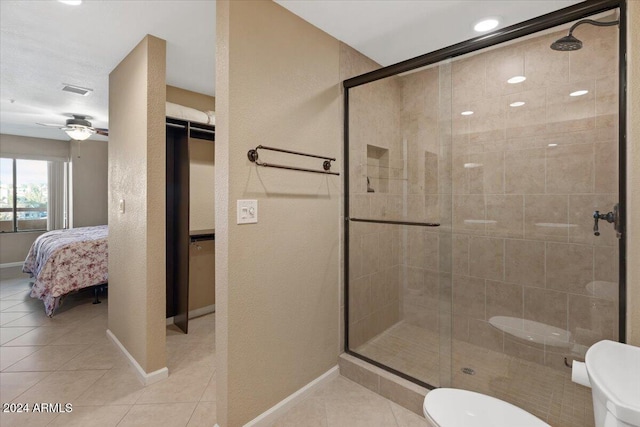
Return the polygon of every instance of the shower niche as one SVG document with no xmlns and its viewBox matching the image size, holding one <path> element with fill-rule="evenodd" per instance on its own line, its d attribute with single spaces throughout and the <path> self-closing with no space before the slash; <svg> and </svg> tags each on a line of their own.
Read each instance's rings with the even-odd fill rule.
<svg viewBox="0 0 640 427">
<path fill-rule="evenodd" d="M 389 149 L 367 144 L 367 169 L 367 193 L 389 193 Z"/>
</svg>

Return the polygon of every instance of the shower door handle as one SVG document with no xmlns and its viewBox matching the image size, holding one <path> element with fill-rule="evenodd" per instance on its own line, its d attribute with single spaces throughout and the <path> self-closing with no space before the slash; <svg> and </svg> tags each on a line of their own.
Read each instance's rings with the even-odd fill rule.
<svg viewBox="0 0 640 427">
<path fill-rule="evenodd" d="M 612 212 L 610 212 L 603 214 L 596 210 L 593 214 L 594 221 L 594 225 L 593 230 L 595 236 L 600 236 L 598 224 L 599 220 L 605 220 L 609 223 L 613 223 L 617 238 L 621 238 L 621 226 L 619 212 L 619 204 L 616 204 Z"/>
</svg>

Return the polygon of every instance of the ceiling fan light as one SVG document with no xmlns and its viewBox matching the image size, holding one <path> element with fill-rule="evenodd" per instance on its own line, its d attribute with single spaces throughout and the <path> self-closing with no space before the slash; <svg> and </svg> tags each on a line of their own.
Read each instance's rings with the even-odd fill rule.
<svg viewBox="0 0 640 427">
<path fill-rule="evenodd" d="M 91 135 L 95 133 L 93 129 L 81 126 L 76 126 L 65 129 L 64 130 L 71 139 L 81 141 L 88 139 Z"/>
</svg>

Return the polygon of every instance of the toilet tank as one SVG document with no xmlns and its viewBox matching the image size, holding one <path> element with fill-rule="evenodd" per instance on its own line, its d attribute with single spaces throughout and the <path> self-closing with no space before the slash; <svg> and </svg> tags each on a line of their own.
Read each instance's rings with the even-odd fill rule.
<svg viewBox="0 0 640 427">
<path fill-rule="evenodd" d="M 608 340 L 604 340 L 595 344 L 587 351 L 585 361 L 592 389 L 594 408 L 595 423 L 596 427 L 640 427 L 640 348 Z"/>
</svg>

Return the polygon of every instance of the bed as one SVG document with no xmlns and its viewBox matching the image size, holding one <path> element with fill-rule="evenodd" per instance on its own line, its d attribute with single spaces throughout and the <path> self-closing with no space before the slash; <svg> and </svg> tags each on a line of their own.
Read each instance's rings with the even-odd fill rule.
<svg viewBox="0 0 640 427">
<path fill-rule="evenodd" d="M 107 283 L 108 273 L 108 225 L 51 231 L 43 234 L 37 238 L 31 247 L 21 270 L 35 278 L 31 292 L 31 297 L 38 298 L 44 302 L 46 314 L 51 317 L 62 302 L 64 296 L 71 292 L 90 287 Z"/>
</svg>

